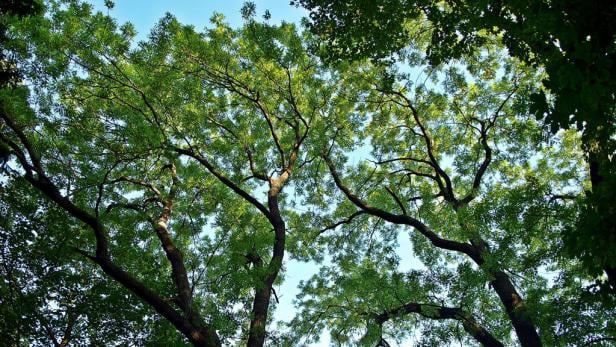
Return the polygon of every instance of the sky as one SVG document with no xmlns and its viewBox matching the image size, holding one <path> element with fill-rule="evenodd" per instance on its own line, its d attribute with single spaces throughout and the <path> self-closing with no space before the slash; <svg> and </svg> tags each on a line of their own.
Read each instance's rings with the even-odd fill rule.
<svg viewBox="0 0 616 347">
<path fill-rule="evenodd" d="M 109 10 L 104 6 L 104 0 L 85 0 L 94 5 L 96 9 L 108 14 L 116 19 L 120 25 L 125 22 L 131 22 L 137 31 L 137 41 L 146 40 L 150 31 L 163 16 L 168 12 L 174 15 L 181 23 L 194 25 L 197 30 L 201 30 L 210 24 L 209 20 L 214 13 L 222 13 L 231 27 L 239 27 L 243 23 L 240 11 L 244 1 L 238 0 L 115 0 L 113 9 Z M 278 322 L 289 321 L 295 316 L 296 310 L 293 305 L 293 300 L 299 292 L 298 285 L 301 280 L 307 280 L 318 271 L 319 265 L 312 263 L 304 263 L 292 260 L 287 256 L 285 262 L 285 271 L 283 284 L 275 288 L 280 300 L 269 328 L 274 330 Z M 308 15 L 307 10 L 289 5 L 290 0 L 253 0 L 256 6 L 256 16 L 262 16 L 267 9 L 271 15 L 270 23 L 278 23 L 282 21 L 300 23 L 301 18 Z M 412 258 L 412 247 L 407 233 L 403 233 L 399 239 L 398 254 L 401 258 L 401 270 L 406 270 L 419 265 Z M 325 331 L 322 335 L 319 343 L 310 346 L 314 347 L 324 347 L 330 345 L 329 333 Z"/>
<path fill-rule="evenodd" d="M 153 26 L 168 12 L 173 14 L 182 24 L 192 24 L 199 30 L 210 24 L 209 20 L 214 13 L 222 13 L 232 27 L 241 26 L 242 20 L 240 10 L 245 1 L 240 0 L 114 0 L 115 5 L 109 14 L 121 23 L 129 21 L 134 25 L 139 34 L 137 39 L 145 39 Z M 256 16 L 262 16 L 267 9 L 271 14 L 270 23 L 278 23 L 283 21 L 299 23 L 300 19 L 308 14 L 305 9 L 289 5 L 290 0 L 257 0 L 252 2 L 256 4 Z M 106 14 L 107 10 L 104 6 L 104 0 L 85 0 Z"/>
</svg>

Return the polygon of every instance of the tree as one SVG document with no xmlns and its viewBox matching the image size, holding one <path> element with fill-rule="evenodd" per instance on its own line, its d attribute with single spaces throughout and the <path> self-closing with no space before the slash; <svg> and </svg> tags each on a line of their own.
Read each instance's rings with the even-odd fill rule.
<svg viewBox="0 0 616 347">
<path fill-rule="evenodd" d="M 2 48 L 13 56 L 22 79 L 0 91 L 0 143 L 10 149 L 10 157 L 2 168 L 2 232 L 6 269 L 1 290 L 11 294 L 0 308 L 12 315 L 11 303 L 30 301 L 27 318 L 17 312 L 6 332 L 15 342 L 43 341 L 36 328 L 49 326 L 47 339 L 60 344 L 67 335 L 77 342 L 123 343 L 134 338 L 146 344 L 191 344 L 199 346 L 293 344 L 315 337 L 314 328 L 330 327 L 339 342 L 387 345 L 391 334 L 402 337 L 413 333 L 412 316 L 434 331 L 425 342 L 473 341 L 494 346 L 510 344 L 512 330 L 524 344 L 588 341 L 613 338 L 612 309 L 584 302 L 562 315 L 553 305 L 571 306 L 580 285 L 579 262 L 560 258 L 559 232 L 577 217 L 584 176 L 578 169 L 581 157 L 576 133 L 564 132 L 549 145 L 538 124 L 527 116 L 529 94 L 537 89 L 535 70 L 504 57 L 497 43 L 442 69 L 426 68 L 426 82 L 410 84 L 410 72 L 361 62 L 328 67 L 305 48 L 317 38 L 298 33 L 292 24 L 271 25 L 254 21 L 254 7 L 245 6 L 245 26 L 232 30 L 218 14 L 202 33 L 167 14 L 143 42 L 134 44 L 134 29 L 77 1 L 49 1 L 45 15 L 26 18 L 4 17 L 9 35 Z M 299 305 L 304 312 L 286 330 L 274 331 L 269 323 L 278 298 L 274 286 L 281 281 L 287 256 L 307 260 L 332 259 L 320 275 L 306 283 Z M 412 230 L 413 252 L 422 263 L 420 270 L 400 270 L 394 249 L 399 233 Z M 103 332 L 88 331 L 88 323 L 106 321 L 125 328 Z M 346 165 L 353 155 L 368 157 L 357 165 Z M 31 289 L 23 286 L 26 275 L 37 279 Z M 134 334 L 124 323 L 141 326 Z M 543 272 L 545 268 L 559 273 L 551 278 Z M 46 275 L 51 268 L 58 271 L 58 277 Z M 44 294 L 51 287 L 54 300 Z M 416 59 L 420 49 L 407 57 Z"/>
<path fill-rule="evenodd" d="M 71 226 L 85 225 L 92 233 L 89 244 L 69 243 L 78 253 L 94 262 L 107 275 L 149 305 L 195 345 L 215 346 L 235 337 L 252 346 L 263 345 L 272 292 L 283 263 L 287 233 L 282 192 L 296 169 L 311 162 L 310 154 L 304 150 L 309 133 L 324 128 L 321 111 L 344 107 L 345 102 L 334 102 L 339 88 L 345 88 L 337 76 L 329 76 L 305 51 L 293 25 L 269 26 L 252 21 L 239 31 L 230 29 L 219 15 L 212 18 L 214 27 L 202 34 L 177 22 L 171 15 L 163 18 L 148 40 L 135 49 L 129 49 L 134 32 L 130 25 L 118 27 L 110 17 L 91 13 L 91 6 L 70 1 L 66 4 L 51 2 L 48 17 L 12 22 L 14 38 L 7 47 L 19 55 L 26 80 L 33 85 L 33 96 L 23 86 L 6 90 L 2 97 L 2 143 L 10 147 L 16 160 L 5 169 L 9 176 L 23 179 L 72 217 Z"/>
<path fill-rule="evenodd" d="M 381 80 L 366 76 L 374 85 L 356 100 L 365 117 L 359 138 L 369 141 L 370 155 L 356 166 L 344 165 L 350 150 L 344 139 L 333 143 L 324 160 L 339 193 L 328 194 L 320 200 L 323 205 L 337 203 L 335 212 L 314 216 L 323 225 L 318 234 L 335 254 L 332 264 L 304 286 L 301 314 L 293 327 L 302 334 L 312 334 L 314 321 L 329 322 L 337 340 L 342 343 L 354 340 L 359 333 L 368 346 L 388 337 L 412 336 L 413 314 L 444 322 L 445 330 L 435 330 L 435 323 L 429 323 L 424 341 L 450 342 L 457 323 L 478 343 L 494 347 L 509 342 L 510 331 L 503 324 L 509 320 L 522 346 L 552 345 L 566 341 L 574 344 L 592 339 L 579 331 L 550 335 L 559 323 L 546 295 L 579 275 L 579 265 L 557 257 L 562 229 L 576 220 L 576 204 L 569 201 L 582 191 L 572 191 L 572 181 L 583 182 L 584 174 L 579 170 L 581 157 L 574 149 L 576 138 L 573 133 L 564 134 L 550 146 L 544 147 L 541 126 L 527 116 L 528 96 L 533 90 L 537 75 L 513 60 L 502 60 L 503 54 L 493 47 L 439 69 L 425 67 L 424 74 L 385 71 Z M 399 235 L 409 231 L 413 248 L 401 251 L 415 253 L 421 261 L 419 269 L 404 272 L 394 251 Z M 593 330 L 600 331 L 611 311 L 590 303 L 594 318 L 605 317 Z M 563 271 L 559 280 L 552 284 L 539 264 Z M 473 311 L 481 306 L 481 314 Z M 571 316 L 572 320 L 585 319 Z"/>
<path fill-rule="evenodd" d="M 55 220 L 59 213 L 48 207 L 49 202 L 36 198 L 31 189 L 25 188 L 26 194 L 19 194 L 25 182 L 17 178 L 9 184 L 0 183 L 0 248 L 0 275 L 3 281 L 0 285 L 0 310 L 4 325 L 0 329 L 0 337 L 5 344 L 11 346 L 21 345 L 24 338 L 34 345 L 66 346 L 70 344 L 109 343 L 125 339 L 136 343 L 143 338 L 147 322 L 141 320 L 149 314 L 137 305 L 126 305 L 126 299 L 122 293 L 111 291 L 104 279 L 96 278 L 89 273 L 87 264 L 68 263 L 63 259 L 66 255 L 66 235 L 50 229 L 64 226 Z M 17 18 L 40 15 L 43 7 L 36 1 L 8 1 L 0 4 L 0 12 L 3 17 L 10 16 Z M 17 85 L 21 77 L 14 57 L 8 51 L 0 52 L 1 68 L 0 86 L 4 88 Z M 0 152 L 3 165 L 7 165 L 12 150 L 2 141 Z M 9 40 L 7 22 L 0 23 L 0 41 L 3 46 Z M 105 296 L 104 300 L 92 300 L 91 296 Z M 44 214 L 39 211 L 48 208 L 48 213 Z M 113 317 L 104 315 L 113 312 Z M 101 309 L 111 306 L 111 310 Z M 50 228 L 44 230 L 43 224 Z M 47 223 L 50 219 L 57 222 Z M 106 289 L 101 294 L 101 287 Z"/>
<path fill-rule="evenodd" d="M 18 18 L 22 18 L 34 15 L 38 15 L 42 10 L 42 6 L 36 0 L 11 0 L 0 3 L 0 16 L 5 17 L 11 16 Z M 9 52 L 2 51 L 0 54 L 0 85 L 3 86 L 9 83 L 13 83 L 19 78 L 18 73 L 15 68 L 15 63 L 10 57 L 5 54 Z M 4 45 L 5 41 L 7 41 L 7 24 L 3 21 L 0 25 L 0 44 Z M 4 149 L 0 148 L 0 155 L 3 155 Z"/>
<path fill-rule="evenodd" d="M 345 3 L 326 0 L 300 0 L 295 2 L 311 11 L 308 28 L 321 37 L 319 52 L 328 60 L 365 58 L 382 59 L 415 44 L 419 33 L 416 27 L 419 19 L 429 21 L 429 27 L 422 28 L 431 36 L 427 56 L 431 63 L 437 65 L 481 48 L 491 37 L 498 36 L 508 49 L 509 54 L 529 64 L 544 67 L 546 75 L 542 80 L 544 89 L 533 94 L 533 112 L 540 118 L 544 118 L 554 132 L 572 127 L 582 131 L 592 187 L 587 194 L 586 207 L 576 226 L 563 232 L 569 254 L 584 261 L 591 276 L 598 277 L 604 270 L 610 280 L 603 284 L 605 290 L 616 291 L 616 246 L 616 224 L 611 193 L 615 188 L 616 167 L 613 160 L 614 151 L 616 84 L 616 52 L 614 45 L 616 34 L 616 4 L 599 1 L 449 1 L 441 2 L 417 0 L 401 0 Z"/>
<path fill-rule="evenodd" d="M 21 346 L 25 340 L 36 346 L 60 346 L 98 344 L 145 344 L 152 342 L 150 331 L 154 329 L 169 330 L 167 326 L 158 326 L 161 322 L 146 308 L 104 277 L 97 274 L 91 265 L 79 260 L 66 244 L 71 243 L 77 244 L 89 242 L 79 230 L 65 230 L 72 224 L 67 222 L 63 212 L 54 208 L 50 202 L 39 198 L 23 180 L 15 180 L 13 186 L 1 186 L 0 231 L 1 250 L 0 255 L 0 294 L 0 310 L 4 323 L 0 329 L 0 337 L 6 346 Z"/>
</svg>

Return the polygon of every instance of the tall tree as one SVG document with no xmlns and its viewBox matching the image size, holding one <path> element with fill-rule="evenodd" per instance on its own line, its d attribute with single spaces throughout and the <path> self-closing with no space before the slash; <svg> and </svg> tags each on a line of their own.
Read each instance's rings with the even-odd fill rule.
<svg viewBox="0 0 616 347">
<path fill-rule="evenodd" d="M 582 259 L 592 276 L 599 277 L 604 270 L 608 277 L 608 282 L 603 284 L 605 289 L 616 291 L 616 227 L 612 193 L 616 179 L 616 166 L 614 162 L 616 123 L 614 106 L 616 99 L 616 4 L 612 2 L 568 0 L 560 1 L 464 1 L 398 0 L 346 3 L 328 0 L 301 0 L 292 2 L 305 7 L 311 11 L 308 28 L 322 38 L 318 43 L 320 54 L 329 60 L 370 58 L 379 59 L 395 57 L 394 53 L 413 45 L 419 33 L 416 29 L 418 20 L 429 20 L 429 27 L 422 28 L 432 37 L 427 51 L 428 59 L 436 65 L 478 49 L 496 35 L 506 46 L 510 54 L 529 64 L 545 68 L 546 75 L 543 79 L 544 90 L 534 93 L 532 111 L 540 118 L 544 118 L 554 131 L 571 127 L 582 130 L 592 189 L 587 192 L 587 206 L 576 226 L 563 233 L 570 255 Z"/>
<path fill-rule="evenodd" d="M 364 110 L 365 126 L 358 137 L 373 152 L 358 166 L 344 166 L 350 149 L 347 140 L 334 141 L 323 157 L 334 183 L 346 201 L 337 200 L 337 194 L 325 195 L 341 204 L 333 214 L 318 215 L 317 220 L 329 221 L 318 234 L 322 237 L 340 227 L 340 234 L 325 237 L 325 244 L 335 244 L 334 268 L 325 270 L 305 286 L 305 319 L 298 319 L 297 330 L 306 333 L 313 321 L 333 319 L 340 342 L 347 341 L 362 324 L 367 326 L 366 341 L 377 342 L 388 333 L 398 337 L 401 333 L 391 320 L 408 321 L 413 313 L 435 320 L 449 320 L 448 327 L 459 324 L 478 342 L 487 345 L 500 345 L 509 341 L 508 333 L 500 334 L 508 318 L 522 346 L 535 346 L 554 341 L 548 333 L 557 322 L 541 302 L 546 299 L 541 292 L 557 289 L 540 270 L 542 264 L 564 269 L 573 265 L 553 257 L 559 248 L 559 233 L 576 218 L 576 204 L 571 201 L 581 190 L 584 173 L 579 170 L 581 156 L 574 154 L 575 134 L 569 133 L 560 140 L 542 149 L 542 127 L 527 116 L 528 96 L 535 87 L 535 74 L 513 60 L 502 60 L 503 55 L 494 47 L 439 69 L 425 67 L 425 74 L 384 71 L 380 80 L 367 75 L 364 79 L 373 85 L 356 98 L 358 110 Z M 398 261 L 393 251 L 402 226 L 410 230 L 414 248 L 401 251 L 417 254 L 425 271 L 399 272 Z M 479 307 L 500 307 L 504 312 L 485 311 L 477 315 L 472 311 Z M 390 223 L 391 227 L 380 226 L 379 222 Z M 442 337 L 445 344 L 452 337 Z M 596 316 L 606 318 L 605 312 Z"/>
<path fill-rule="evenodd" d="M 244 6 L 245 25 L 231 29 L 218 14 L 203 32 L 180 23 L 171 15 L 164 16 L 144 42 L 134 43 L 135 30 L 77 1 L 48 1 L 45 15 L 24 18 L 1 16 L 7 29 L 2 51 L 10 54 L 21 77 L 0 90 L 0 139 L 9 156 L 1 166 L 0 235 L 2 246 L 1 310 L 11 324 L 1 331 L 17 343 L 126 343 L 177 345 L 188 342 L 198 346 L 287 344 L 298 345 L 328 327 L 338 343 L 374 345 L 422 333 L 425 343 L 471 342 L 492 346 L 516 344 L 571 344 L 614 340 L 613 309 L 571 295 L 583 285 L 579 262 L 560 257 L 560 232 L 577 217 L 585 173 L 580 169 L 579 137 L 568 131 L 546 141 L 538 123 L 528 116 L 529 95 L 538 89 L 535 70 L 505 56 L 496 42 L 439 68 L 422 67 L 421 80 L 415 80 L 416 70 L 358 62 L 329 67 L 305 48 L 320 38 L 298 33 L 292 24 L 272 25 L 255 21 L 253 5 Z M 320 275 L 304 283 L 299 302 L 300 313 L 287 329 L 274 330 L 270 323 L 287 257 L 326 262 Z M 408 232 L 413 244 L 401 251 L 418 257 L 410 270 L 395 254 L 398 237 Z M 400 57 L 413 65 L 422 60 L 426 40 Z M 108 329 L 92 330 L 92 326 L 103 321 Z"/>
<path fill-rule="evenodd" d="M 532 92 L 536 78 L 531 71 L 513 61 L 501 61 L 502 54 L 492 48 L 439 69 L 425 67 L 425 74 L 384 71 L 380 80 L 367 74 L 363 79 L 372 85 L 365 94 L 356 96 L 358 110 L 366 111 L 365 126 L 358 137 L 363 150 L 351 156 L 347 138 L 334 143 L 324 158 L 333 180 L 346 200 L 340 201 L 337 193 L 326 194 L 321 203 L 341 203 L 335 213 L 316 213 L 323 227 L 318 233 L 325 244 L 333 245 L 334 263 L 305 286 L 303 305 L 305 318 L 297 321 L 295 329 L 310 334 L 315 321 L 334 322 L 335 336 L 339 342 L 349 341 L 362 325 L 367 327 L 366 340 L 375 343 L 387 335 L 400 336 L 413 320 L 413 313 L 429 319 L 446 320 L 448 328 L 436 336 L 426 334 L 426 339 L 443 338 L 443 343 L 450 342 L 450 333 L 457 322 L 478 342 L 489 345 L 509 342 L 509 333 L 500 334 L 507 319 L 497 314 L 506 313 L 522 345 L 540 345 L 542 340 L 549 345 L 564 339 L 576 343 L 581 340 L 579 333 L 555 338 L 549 333 L 558 322 L 545 304 L 546 291 L 559 290 L 540 269 L 543 263 L 564 271 L 563 276 L 579 276 L 579 265 L 558 258 L 560 232 L 576 218 L 576 204 L 570 200 L 581 193 L 585 173 L 579 170 L 581 156 L 575 153 L 575 135 L 571 132 L 550 147 L 543 147 L 541 126 L 527 116 L 528 94 Z M 403 272 L 394 251 L 398 237 L 406 229 L 395 226 L 406 226 L 411 233 L 414 248 L 401 251 L 417 254 L 421 261 L 420 271 Z M 368 159 L 359 165 L 343 166 L 345 161 L 357 162 L 357 155 Z M 596 316 L 609 320 L 609 310 L 599 308 Z M 487 311 L 486 307 L 494 308 L 504 307 L 504 312 Z M 481 315 L 472 311 L 483 306 Z M 606 320 L 594 327 L 598 332 Z M 425 323 L 433 330 L 436 324 Z"/>
<path fill-rule="evenodd" d="M 93 14 L 89 5 L 72 2 L 66 4 L 51 2 L 47 17 L 13 23 L 12 43 L 34 92 L 31 96 L 23 86 L 8 90 L 3 95 L 1 142 L 10 148 L 15 159 L 4 169 L 14 177 L 21 177 L 74 219 L 72 223 L 88 226 L 92 233 L 91 244 L 71 244 L 77 251 L 100 267 L 105 273 L 148 304 L 195 345 L 216 346 L 231 338 L 245 339 L 248 346 L 263 346 L 273 287 L 282 268 L 287 236 L 282 195 L 294 172 L 312 160 L 303 145 L 311 132 L 325 125 L 319 120 L 324 109 L 340 107 L 334 100 L 343 83 L 320 68 L 313 57 L 308 56 L 293 25 L 274 26 L 248 21 L 244 29 L 232 30 L 218 14 L 212 18 L 213 27 L 202 34 L 169 16 L 162 19 L 147 41 L 132 49 L 133 28 L 129 25 L 118 27 L 114 20 L 100 13 Z M 236 309 L 238 304 L 249 310 Z"/>
</svg>

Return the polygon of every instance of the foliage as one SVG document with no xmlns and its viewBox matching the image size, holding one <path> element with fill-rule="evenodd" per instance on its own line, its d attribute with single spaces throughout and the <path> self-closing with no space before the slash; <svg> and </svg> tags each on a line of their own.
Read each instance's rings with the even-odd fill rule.
<svg viewBox="0 0 616 347">
<path fill-rule="evenodd" d="M 393 0 L 374 2 L 342 2 L 326 0 L 299 0 L 292 2 L 310 9 L 310 19 L 307 23 L 308 28 L 322 38 L 316 45 L 319 54 L 328 60 L 372 58 L 377 60 L 395 57 L 397 53 L 415 45 L 419 34 L 430 34 L 430 42 L 426 50 L 428 60 L 435 66 L 479 49 L 496 37 L 507 47 L 509 54 L 531 65 L 545 68 L 546 75 L 542 78 L 543 90 L 538 90 L 530 96 L 531 110 L 539 118 L 544 118 L 553 132 L 571 127 L 583 130 L 583 140 L 593 188 L 587 192 L 586 207 L 577 224 L 563 233 L 569 255 L 582 259 L 590 275 L 599 276 L 604 272 L 609 276 L 609 283 L 598 283 L 613 293 L 616 289 L 616 239 L 615 212 L 611 195 L 615 188 L 616 166 L 612 156 L 616 150 L 615 134 L 616 74 L 616 2 L 567 0 L 559 1 L 455 1 Z M 417 23 L 424 20 L 430 23 L 417 30 Z"/>
<path fill-rule="evenodd" d="M 8 323 L 1 333 L 10 344 L 61 345 L 64 339 L 71 344 L 228 345 L 300 345 L 317 339 L 325 328 L 340 345 L 386 345 L 393 340 L 416 339 L 425 346 L 458 342 L 488 345 L 569 345 L 613 338 L 613 308 L 576 296 L 588 282 L 579 262 L 564 257 L 560 234 L 573 224 L 583 206 L 581 197 L 587 184 L 580 137 L 573 131 L 562 131 L 549 141 L 539 122 L 529 116 L 530 96 L 539 90 L 540 73 L 531 66 L 506 57 L 498 40 L 485 41 L 483 49 L 465 52 L 458 60 L 435 67 L 421 65 L 430 39 L 418 29 L 414 45 L 398 57 L 409 66 L 348 62 L 329 67 L 306 48 L 319 40 L 287 23 L 273 25 L 256 21 L 254 4 L 243 6 L 244 25 L 234 30 L 217 13 L 203 32 L 182 24 L 170 14 L 161 19 L 145 41 L 134 43 L 135 29 L 78 1 L 48 1 L 45 15 L 26 17 L 2 16 L 9 30 L 2 49 L 12 55 L 22 79 L 0 89 L 0 143 L 9 155 L 1 167 L 0 201 L 2 254 L 1 313 Z M 273 287 L 282 281 L 288 257 L 321 264 L 322 272 L 303 282 L 295 319 L 276 330 L 270 321 L 278 299 Z"/>
<path fill-rule="evenodd" d="M 71 224 L 63 213 L 43 199 L 30 188 L 23 187 L 25 182 L 18 180 L 11 185 L 1 187 L 2 200 L 0 238 L 2 243 L 1 274 L 2 278 L 0 308 L 4 323 L 0 331 L 3 343 L 10 346 L 19 345 L 22 338 L 35 346 L 56 346 L 96 344 L 113 345 L 123 345 L 133 343 L 146 344 L 150 341 L 151 331 L 158 328 L 160 335 L 170 327 L 153 313 L 87 263 L 79 260 L 68 244 L 79 244 L 89 242 L 83 230 L 65 230 Z"/>
<path fill-rule="evenodd" d="M 563 287 L 553 276 L 580 276 L 580 265 L 562 257 L 561 232 L 575 222 L 579 206 L 573 199 L 580 194 L 585 175 L 581 167 L 580 139 L 572 132 L 562 132 L 547 143 L 540 125 L 526 112 L 536 79 L 531 70 L 511 60 L 504 60 L 496 47 L 482 52 L 438 69 L 431 67 L 411 73 L 390 71 L 385 78 L 397 81 L 386 90 L 380 80 L 359 99 L 365 125 L 358 137 L 370 140 L 370 153 L 362 152 L 359 164 L 350 165 L 347 145 L 332 146 L 330 170 L 335 182 L 322 182 L 325 186 L 334 184 L 340 189 L 321 204 L 339 204 L 336 209 L 323 211 L 316 218 L 322 229 L 312 237 L 334 256 L 318 275 L 305 283 L 297 306 L 302 310 L 293 323 L 289 346 L 317 339 L 320 329 L 329 328 L 334 341 L 343 345 L 355 345 L 357 341 L 373 346 L 382 339 L 399 342 L 411 337 L 420 345 L 446 344 L 456 338 L 471 344 L 473 339 L 487 345 L 511 344 L 511 331 L 505 323 L 509 318 L 515 326 L 516 315 L 507 315 L 501 305 L 507 306 L 499 281 L 505 276 L 515 282 L 519 292 L 511 291 L 508 295 L 520 295 L 527 304 L 524 319 L 533 320 L 545 345 L 575 345 L 584 340 L 582 330 L 558 330 L 560 321 L 548 294 Z M 597 322 L 593 332 L 610 325 L 610 307 L 585 301 Z M 580 322 L 586 319 L 582 308 L 578 314 L 567 318 Z M 535 345 L 524 336 L 520 329 L 518 335 L 522 345 Z M 401 239 L 411 239 L 412 249 L 400 248 Z M 483 247 L 478 256 L 467 248 Z M 576 295 L 569 291 L 570 305 L 574 305 Z M 401 259 L 400 254 L 412 254 Z"/>
</svg>

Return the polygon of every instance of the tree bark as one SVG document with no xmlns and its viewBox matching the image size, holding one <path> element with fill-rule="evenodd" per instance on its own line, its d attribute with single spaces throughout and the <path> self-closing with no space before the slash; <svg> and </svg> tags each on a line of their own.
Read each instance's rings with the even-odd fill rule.
<svg viewBox="0 0 616 347">
<path fill-rule="evenodd" d="M 179 330 L 194 346 L 207 347 L 220 347 L 221 343 L 216 333 L 213 329 L 206 327 L 195 327 L 187 318 L 182 316 L 160 297 L 148 288 L 117 266 L 107 259 L 96 258 L 92 259 L 99 265 L 104 272 L 147 303 Z"/>
<path fill-rule="evenodd" d="M 531 347 L 542 346 L 541 340 L 523 299 L 516 290 L 507 274 L 502 271 L 497 271 L 494 273 L 495 279 L 490 283 L 499 297 L 504 306 L 509 317 L 513 325 L 521 345 L 525 347 Z"/>
<path fill-rule="evenodd" d="M 266 285 L 256 290 L 255 297 L 253 301 L 252 315 L 250 325 L 249 336 L 247 344 L 248 347 L 260 347 L 264 345 L 266 332 L 266 327 L 269 305 L 271 294 L 271 286 Z"/>
<path fill-rule="evenodd" d="M 272 258 L 269 263 L 266 277 L 264 279 L 261 286 L 255 287 L 255 294 L 249 331 L 249 336 L 247 344 L 248 347 L 260 347 L 264 345 L 266 334 L 266 326 L 272 289 L 273 284 L 281 268 L 285 249 L 286 227 L 285 223 L 281 216 L 278 203 L 278 196 L 282 188 L 283 182 L 276 180 L 272 180 L 270 189 L 268 193 L 268 205 L 270 216 L 270 221 L 274 228 L 275 238 L 272 254 Z"/>
</svg>

